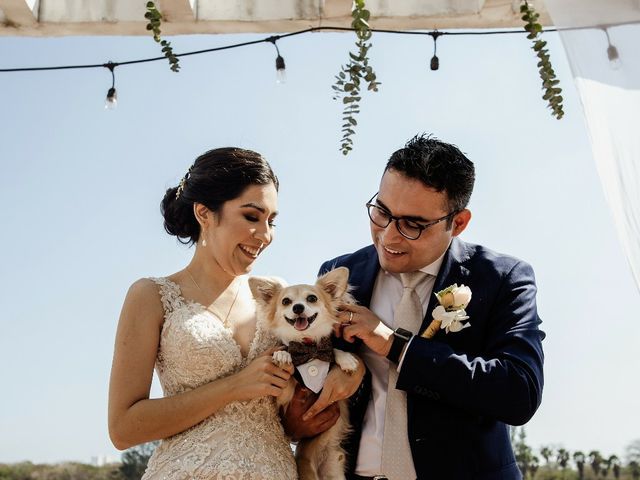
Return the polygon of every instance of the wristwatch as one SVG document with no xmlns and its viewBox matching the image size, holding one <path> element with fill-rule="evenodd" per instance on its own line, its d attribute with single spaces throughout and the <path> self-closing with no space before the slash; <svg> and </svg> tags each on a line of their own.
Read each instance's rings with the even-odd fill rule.
<svg viewBox="0 0 640 480">
<path fill-rule="evenodd" d="M 393 333 L 394 338 L 389 352 L 386 357 L 386 358 L 395 363 L 398 363 L 403 347 L 409 342 L 413 336 L 412 332 L 402 328 L 397 328 Z"/>
</svg>

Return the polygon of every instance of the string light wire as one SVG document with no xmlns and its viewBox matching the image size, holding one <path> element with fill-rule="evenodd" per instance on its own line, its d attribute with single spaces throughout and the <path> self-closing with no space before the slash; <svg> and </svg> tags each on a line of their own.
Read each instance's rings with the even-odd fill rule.
<svg viewBox="0 0 640 480">
<path fill-rule="evenodd" d="M 277 45 L 276 41 L 285 38 L 320 31 L 356 31 L 350 27 L 319 26 L 261 39 L 211 48 L 180 53 L 174 57 L 185 57 L 245 47 L 267 42 L 272 43 L 276 49 L 277 54 L 276 61 L 277 81 L 282 84 L 285 80 L 285 63 Z M 101 68 L 106 68 L 110 70 L 112 75 L 112 86 L 108 91 L 105 108 L 114 108 L 117 103 L 117 95 L 115 87 L 115 76 L 114 71 L 115 67 L 125 66 L 166 60 L 166 56 L 160 56 L 119 62 L 110 62 L 98 64 L 66 65 L 43 67 L 0 68 L 0 73 L 25 72 L 80 69 Z M 527 34 L 525 30 L 521 29 L 501 30 L 443 31 L 434 30 L 430 31 L 413 31 L 382 29 L 370 29 L 374 33 L 431 36 L 433 40 L 434 52 L 430 62 L 430 70 L 439 70 L 439 59 L 436 54 L 436 41 L 441 36 L 465 36 L 519 34 Z M 626 22 L 618 24 L 583 27 L 555 28 L 544 28 L 541 32 L 555 32 L 567 30 L 575 30 L 599 28 L 604 30 L 607 37 L 608 45 L 607 53 L 612 64 L 619 65 L 619 58 L 617 49 L 611 44 L 607 29 L 611 27 L 638 23 L 636 22 Z"/>
<path fill-rule="evenodd" d="M 184 57 L 203 54 L 255 45 L 267 42 L 272 43 L 278 48 L 274 41 L 313 32 L 324 31 L 354 31 L 354 28 L 345 27 L 319 26 L 276 36 L 272 36 L 257 40 L 232 44 L 218 47 L 180 53 L 175 55 L 177 57 Z M 108 68 L 109 64 L 118 67 L 158 61 L 167 61 L 165 56 L 154 57 L 118 62 L 76 65 L 67 65 L 43 67 L 33 67 L 1 68 L 0 73 L 61 70 L 99 68 Z M 430 36 L 435 39 L 435 35 L 440 36 L 494 35 L 499 34 L 526 34 L 527 32 L 523 30 L 466 31 L 410 31 L 379 29 L 370 29 L 374 33 Z M 559 30 L 556 28 L 546 28 L 542 32 L 554 32 Z"/>
</svg>

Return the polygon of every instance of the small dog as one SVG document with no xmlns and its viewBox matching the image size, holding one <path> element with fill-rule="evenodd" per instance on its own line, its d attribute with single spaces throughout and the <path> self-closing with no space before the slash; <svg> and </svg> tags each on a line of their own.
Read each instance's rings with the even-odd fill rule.
<svg viewBox="0 0 640 480">
<path fill-rule="evenodd" d="M 318 278 L 315 285 L 299 285 L 287 286 L 280 279 L 261 277 L 251 277 L 248 282 L 257 304 L 258 321 L 265 321 L 273 335 L 280 339 L 287 349 L 275 352 L 273 356 L 274 363 L 281 366 L 293 363 L 306 386 L 317 393 L 321 388 L 333 359 L 343 371 L 353 373 L 358 365 L 358 358 L 347 352 L 332 348 L 330 339 L 334 324 L 338 322 L 337 308 L 340 303 L 354 303 L 348 292 L 348 268 L 339 267 Z M 342 399 L 339 403 L 340 417 L 335 425 L 318 436 L 300 441 L 296 449 L 296 458 L 300 480 L 344 480 L 345 454 L 340 444 L 342 440 L 349 431 L 348 408 L 347 401 Z M 297 380 L 292 375 L 288 385 L 277 400 L 278 405 L 286 409 L 292 398 Z"/>
</svg>

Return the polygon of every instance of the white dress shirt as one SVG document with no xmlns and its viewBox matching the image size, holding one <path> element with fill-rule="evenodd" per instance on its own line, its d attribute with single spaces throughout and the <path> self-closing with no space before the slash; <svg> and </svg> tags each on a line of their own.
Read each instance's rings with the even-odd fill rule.
<svg viewBox="0 0 640 480">
<path fill-rule="evenodd" d="M 355 473 L 362 476 L 373 476 L 385 473 L 381 471 L 382 458 L 382 451 L 386 403 L 387 397 L 389 360 L 382 356 L 375 353 L 364 345 L 359 352 L 372 375 L 372 399 L 368 404 L 363 423 L 362 433 Z M 392 274 L 380 269 L 375 284 L 369 309 L 378 316 L 385 325 L 394 329 L 394 311 L 402 296 L 403 288 L 399 274 Z M 426 312 L 437 274 L 443 261 L 444 253 L 439 259 L 419 270 L 429 274 L 425 279 L 416 286 L 415 290 L 423 304 L 423 317 Z M 400 370 L 404 356 L 400 360 L 398 370 Z"/>
</svg>

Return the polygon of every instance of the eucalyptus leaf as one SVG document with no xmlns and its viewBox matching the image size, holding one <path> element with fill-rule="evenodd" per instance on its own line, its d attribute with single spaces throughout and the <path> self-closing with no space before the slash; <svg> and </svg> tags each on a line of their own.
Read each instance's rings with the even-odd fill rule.
<svg viewBox="0 0 640 480">
<path fill-rule="evenodd" d="M 538 59 L 537 67 L 538 67 L 544 93 L 542 97 L 547 103 L 553 114 L 558 120 L 564 115 L 562 104 L 563 99 L 560 95 L 562 89 L 556 86 L 559 82 L 551 65 L 550 57 L 546 48 L 547 42 L 539 37 L 543 30 L 542 25 L 537 22 L 540 16 L 530 4 L 524 0 L 520 7 L 520 12 L 523 14 L 521 18 L 525 22 L 524 29 L 527 33 L 527 38 L 533 41 L 532 49 L 536 52 Z"/>
<path fill-rule="evenodd" d="M 146 29 L 153 32 L 153 40 L 161 44 L 163 48 L 161 50 L 169 62 L 171 71 L 178 72 L 179 68 L 179 59 L 174 54 L 170 42 L 169 42 L 160 38 L 161 32 L 160 28 L 162 15 L 152 0 L 146 3 L 147 11 L 144 16 L 149 20 L 148 24 L 146 25 Z"/>
<path fill-rule="evenodd" d="M 359 103 L 361 99 L 361 85 L 363 81 L 368 83 L 368 90 L 376 91 L 380 83 L 376 81 L 376 77 L 373 69 L 369 64 L 368 54 L 371 44 L 367 43 L 372 34 L 369 22 L 371 15 L 369 11 L 365 9 L 365 0 L 353 0 L 351 25 L 356 34 L 355 51 L 348 52 L 348 61 L 342 65 L 332 88 L 334 93 L 333 100 L 342 100 L 343 110 L 342 137 L 340 149 L 345 156 L 352 150 L 353 138 L 357 122 L 354 116 L 360 113 Z"/>
</svg>

